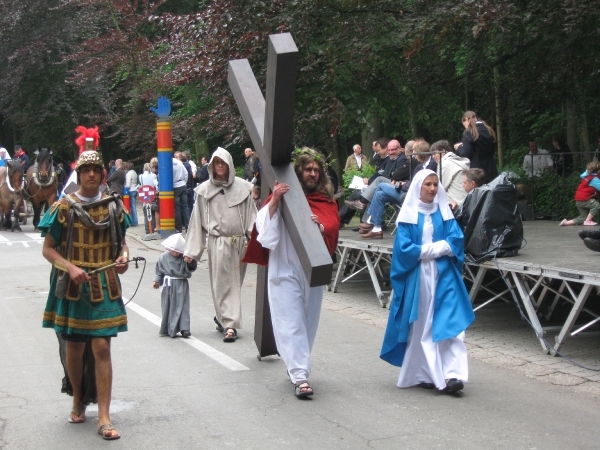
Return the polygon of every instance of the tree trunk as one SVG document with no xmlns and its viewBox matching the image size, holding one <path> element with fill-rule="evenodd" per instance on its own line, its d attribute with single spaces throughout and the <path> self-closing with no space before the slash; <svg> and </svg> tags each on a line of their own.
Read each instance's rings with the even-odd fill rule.
<svg viewBox="0 0 600 450">
<path fill-rule="evenodd" d="M 592 152 L 589 137 L 585 99 L 581 89 L 577 75 L 574 71 L 573 76 L 574 95 L 576 102 L 576 113 L 578 117 L 577 121 L 580 125 L 580 136 L 583 147 L 583 151 L 585 152 L 585 162 L 591 161 L 592 157 Z"/>
<path fill-rule="evenodd" d="M 362 152 L 367 158 L 369 160 L 374 156 L 372 148 L 372 143 L 381 137 L 382 137 L 381 128 L 382 128 L 379 119 L 375 118 L 371 118 L 369 122 L 367 131 L 363 131 L 362 136 L 362 140 L 361 144 L 362 148 Z"/>
<path fill-rule="evenodd" d="M 338 176 L 338 181 L 342 184 L 342 179 L 343 171 L 345 163 L 345 159 L 342 160 L 342 156 L 340 140 L 339 133 L 337 133 L 332 140 L 332 151 L 331 156 L 329 159 L 330 161 L 336 159 L 332 166 Z"/>
<path fill-rule="evenodd" d="M 497 145 L 498 151 L 498 162 L 500 167 L 504 167 L 503 150 L 502 121 L 501 108 L 501 94 L 500 83 L 501 79 L 498 68 L 496 65 L 493 70 L 494 74 L 495 94 L 495 108 Z"/>
<path fill-rule="evenodd" d="M 578 152 L 577 125 L 577 121 L 575 107 L 574 99 L 571 93 L 567 98 L 567 142 L 572 152 Z"/>
</svg>

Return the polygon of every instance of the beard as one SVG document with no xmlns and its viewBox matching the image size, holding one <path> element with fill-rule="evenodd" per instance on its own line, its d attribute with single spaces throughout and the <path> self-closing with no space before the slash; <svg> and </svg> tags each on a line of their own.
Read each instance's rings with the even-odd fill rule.
<svg viewBox="0 0 600 450">
<path fill-rule="evenodd" d="M 316 192 L 319 186 L 319 182 L 315 180 L 311 179 L 307 180 L 303 180 L 302 185 L 304 192 L 309 193 L 311 193 Z"/>
</svg>

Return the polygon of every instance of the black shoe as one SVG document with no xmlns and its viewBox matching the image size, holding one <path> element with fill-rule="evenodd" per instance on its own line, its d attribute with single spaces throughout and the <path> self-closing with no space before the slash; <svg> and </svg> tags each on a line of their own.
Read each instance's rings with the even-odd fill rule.
<svg viewBox="0 0 600 450">
<path fill-rule="evenodd" d="M 451 378 L 447 382 L 446 388 L 443 389 L 443 392 L 449 393 L 453 393 L 461 391 L 464 387 L 464 386 L 463 382 L 455 378 Z"/>
<path fill-rule="evenodd" d="M 388 229 L 388 225 L 387 224 L 383 224 L 382 226 L 382 230 L 385 231 L 389 230 Z"/>
<path fill-rule="evenodd" d="M 358 227 L 354 227 L 350 229 L 355 232 L 361 231 L 360 230 L 360 228 Z"/>
<path fill-rule="evenodd" d="M 582 239 L 590 238 L 593 239 L 600 240 L 600 230 L 580 230 L 579 233 L 579 237 Z"/>
<path fill-rule="evenodd" d="M 419 383 L 417 386 L 422 388 L 425 389 L 434 389 L 435 387 L 434 383 L 429 383 L 421 382 L 423 383 Z"/>
<path fill-rule="evenodd" d="M 187 331 L 181 331 L 181 333 L 182 337 L 187 338 L 189 338 L 191 336 L 191 332 L 186 330 Z"/>
<path fill-rule="evenodd" d="M 213 320 L 214 320 L 215 324 L 217 325 L 216 330 L 222 333 L 224 332 L 224 328 L 223 327 L 215 316 Z"/>
<path fill-rule="evenodd" d="M 593 251 L 600 252 L 600 240 L 587 237 L 583 241 L 584 245 L 589 249 Z"/>
</svg>

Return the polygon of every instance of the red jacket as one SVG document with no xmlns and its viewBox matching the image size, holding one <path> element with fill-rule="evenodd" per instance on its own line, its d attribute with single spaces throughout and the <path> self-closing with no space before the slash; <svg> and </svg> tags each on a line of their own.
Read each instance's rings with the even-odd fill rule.
<svg viewBox="0 0 600 450">
<path fill-rule="evenodd" d="M 582 180 L 578 186 L 574 197 L 575 201 L 584 202 L 588 201 L 596 197 L 597 197 L 597 190 L 589 184 L 593 178 L 597 177 L 597 174 L 592 174 L 587 176 Z"/>
</svg>

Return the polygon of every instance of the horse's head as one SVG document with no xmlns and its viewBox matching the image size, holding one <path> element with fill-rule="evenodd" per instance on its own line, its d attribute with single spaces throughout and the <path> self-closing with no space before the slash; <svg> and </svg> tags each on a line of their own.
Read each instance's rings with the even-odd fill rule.
<svg viewBox="0 0 600 450">
<path fill-rule="evenodd" d="M 8 171 L 8 178 L 13 189 L 14 189 L 15 193 L 19 194 L 23 186 L 23 168 L 19 161 L 7 161 Z"/>
<path fill-rule="evenodd" d="M 45 183 L 50 179 L 52 172 L 53 167 L 52 160 L 52 153 L 50 148 L 38 148 L 38 154 L 36 159 L 38 167 L 38 178 L 40 182 Z"/>
</svg>

